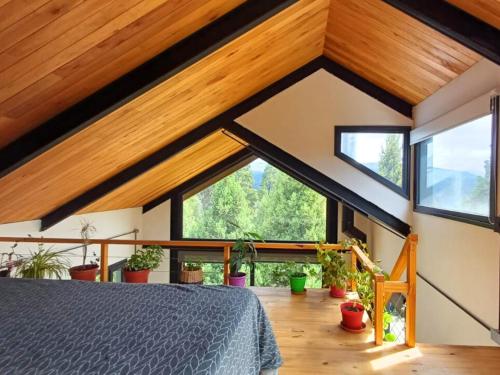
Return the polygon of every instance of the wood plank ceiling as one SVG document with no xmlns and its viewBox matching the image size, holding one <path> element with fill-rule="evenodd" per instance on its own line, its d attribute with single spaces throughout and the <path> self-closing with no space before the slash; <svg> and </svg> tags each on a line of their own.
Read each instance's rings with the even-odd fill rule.
<svg viewBox="0 0 500 375">
<path fill-rule="evenodd" d="M 218 131 L 179 153 L 146 173 L 123 185 L 114 191 L 79 212 L 82 213 L 95 212 L 142 206 L 148 203 L 223 160 L 244 148 L 242 144 L 236 141 L 219 131 Z"/>
<path fill-rule="evenodd" d="M 385 3 L 381 0 L 332 0 L 330 8 L 326 37 L 324 55 L 339 63 L 380 87 L 413 104 L 419 103 L 466 70 L 480 59 L 479 55 L 456 42 Z"/>
<path fill-rule="evenodd" d="M 322 54 L 329 0 L 302 0 L 161 84 L 39 156 L 0 180 L 0 201 L 2 205 L 0 212 L 0 223 L 37 219 L 100 183 L 253 94 L 313 59 Z M 102 76 L 98 74 L 84 79 L 86 85 Z"/>
<path fill-rule="evenodd" d="M 65 109 L 89 95 L 240 4 L 244 0 L 181 0 L 86 0 L 32 0 L 28 1 L 10 0 L 0 7 L 0 132 L 0 148 Z"/>
<path fill-rule="evenodd" d="M 479 19 L 499 29 L 500 29 L 500 0 L 448 0 L 446 1 L 470 14 Z"/>
</svg>

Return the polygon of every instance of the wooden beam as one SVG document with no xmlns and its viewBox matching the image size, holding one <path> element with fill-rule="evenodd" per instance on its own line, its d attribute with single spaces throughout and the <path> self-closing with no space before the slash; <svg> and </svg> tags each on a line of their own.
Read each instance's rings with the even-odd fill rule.
<svg viewBox="0 0 500 375">
<path fill-rule="evenodd" d="M 143 213 L 147 212 L 170 199 L 177 194 L 183 194 L 191 190 L 195 189 L 200 185 L 204 184 L 208 181 L 210 181 L 226 171 L 227 170 L 239 165 L 246 160 L 252 157 L 253 153 L 249 149 L 244 149 L 232 155 L 180 185 L 149 202 L 143 206 Z"/>
<path fill-rule="evenodd" d="M 108 282 L 109 271 L 108 267 L 109 245 L 106 243 L 102 243 L 100 249 L 100 281 L 103 282 Z"/>
<path fill-rule="evenodd" d="M 409 238 L 409 245 L 407 248 L 407 273 L 408 289 L 406 301 L 406 316 L 405 320 L 406 328 L 406 344 L 410 347 L 414 347 L 416 343 L 416 289 L 417 283 L 416 279 L 417 273 L 416 267 L 417 267 L 416 253 L 417 249 L 418 237 L 416 234 L 412 234 Z"/>
<path fill-rule="evenodd" d="M 383 275 L 375 275 L 374 279 L 375 285 L 375 292 L 374 315 L 375 337 L 375 345 L 382 345 L 383 343 L 384 332 L 383 325 L 383 316 L 385 307 L 384 298 L 384 288 L 385 280 Z"/>
<path fill-rule="evenodd" d="M 8 174 L 47 150 L 78 132 L 154 87 L 195 63 L 296 2 L 297 0 L 249 0 L 213 22 L 187 37 L 158 55 L 76 104 L 44 123 L 32 131 L 0 150 L 0 159 L 2 163 L 0 171 L 0 177 Z"/>
<path fill-rule="evenodd" d="M 257 155 L 301 182 L 322 194 L 328 197 L 347 204 L 364 214 L 378 220 L 395 231 L 405 236 L 410 233 L 410 226 L 398 218 L 379 207 L 310 166 L 269 142 L 263 138 L 233 121 L 231 124 L 224 127 L 230 132 L 247 143 L 249 148 Z"/>
<path fill-rule="evenodd" d="M 224 280 L 224 285 L 229 285 L 230 262 L 231 250 L 231 246 L 225 246 L 224 249 L 224 264 L 223 269 L 224 275 L 223 282 Z"/>
<path fill-rule="evenodd" d="M 500 31 L 494 27 L 478 19 L 443 0 L 383 0 L 387 3 L 425 24 L 471 49 L 497 64 L 500 64 Z"/>
</svg>

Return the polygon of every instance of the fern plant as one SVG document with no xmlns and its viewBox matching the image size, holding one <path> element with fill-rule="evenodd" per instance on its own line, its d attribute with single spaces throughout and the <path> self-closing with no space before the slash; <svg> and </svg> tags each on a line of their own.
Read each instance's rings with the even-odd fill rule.
<svg viewBox="0 0 500 375">
<path fill-rule="evenodd" d="M 44 248 L 43 244 L 38 244 L 38 250 L 34 252 L 30 251 L 30 257 L 20 262 L 15 273 L 23 278 L 41 279 L 48 278 L 53 278 L 62 279 L 70 265 L 70 264 L 66 256 L 63 252 L 52 252 L 51 248 L 47 249 Z"/>
</svg>

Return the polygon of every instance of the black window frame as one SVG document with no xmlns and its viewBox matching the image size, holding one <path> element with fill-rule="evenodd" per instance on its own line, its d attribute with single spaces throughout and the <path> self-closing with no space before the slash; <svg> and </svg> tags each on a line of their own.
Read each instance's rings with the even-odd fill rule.
<svg viewBox="0 0 500 375">
<path fill-rule="evenodd" d="M 410 151 L 410 136 L 411 126 L 379 126 L 375 125 L 355 126 L 335 125 L 334 155 L 345 162 L 367 175 L 404 198 L 410 201 L 410 168 L 411 164 Z M 341 152 L 342 140 L 342 133 L 373 133 L 396 134 L 403 134 L 403 140 L 402 181 L 402 187 L 401 187 L 387 179 L 345 154 Z"/>
<path fill-rule="evenodd" d="M 181 191 L 177 191 L 170 197 L 170 239 L 174 240 L 191 241 L 195 242 L 214 241 L 233 241 L 236 239 L 205 239 L 184 237 L 183 228 L 183 207 L 184 201 L 204 188 L 217 182 L 231 173 L 242 167 L 245 163 L 241 163 L 237 169 L 230 167 L 226 168 L 208 181 L 200 181 L 195 177 L 192 184 L 190 184 Z M 268 160 L 264 160 L 274 167 L 312 189 L 326 198 L 326 219 L 325 238 L 327 243 L 338 243 L 338 223 L 339 217 L 338 212 L 338 201 L 326 196 L 317 190 L 312 188 L 306 181 L 298 176 L 292 176 L 280 167 Z M 181 266 L 178 252 L 186 248 L 174 248 L 170 250 L 170 283 L 178 283 Z M 287 256 L 302 256 L 307 257 L 314 254 L 309 251 L 293 250 L 271 249 L 263 249 L 267 254 Z M 266 240 L 266 243 L 309 243 L 314 244 L 314 241 Z M 209 252 L 223 252 L 223 248 L 219 249 L 213 248 Z M 253 157 L 248 159 L 251 162 L 260 156 L 254 154 Z M 255 282 L 251 271 L 250 280 L 251 285 Z"/>
<path fill-rule="evenodd" d="M 443 133 L 451 128 L 445 130 L 419 142 L 414 145 L 414 181 L 413 188 L 414 192 L 413 207 L 413 211 L 418 213 L 430 215 L 456 221 L 478 226 L 490 229 L 494 229 L 494 224 L 490 222 L 490 215 L 484 216 L 461 212 L 425 206 L 419 204 L 420 198 L 420 172 L 423 145 L 431 139 L 435 135 Z M 496 133 L 498 125 L 498 115 L 496 115 L 493 107 L 490 113 L 492 116 L 492 120 L 491 137 L 493 138 Z M 490 157 L 492 168 L 495 161 L 496 148 L 498 147 L 495 140 L 491 147 L 491 157 Z M 459 127 L 484 116 L 480 116 L 478 117 L 467 121 L 457 125 Z M 495 197 L 490 193 L 490 203 L 489 206 L 491 210 Z M 493 186 L 494 182 L 492 177 L 490 181 L 490 192 L 494 189 Z"/>
</svg>

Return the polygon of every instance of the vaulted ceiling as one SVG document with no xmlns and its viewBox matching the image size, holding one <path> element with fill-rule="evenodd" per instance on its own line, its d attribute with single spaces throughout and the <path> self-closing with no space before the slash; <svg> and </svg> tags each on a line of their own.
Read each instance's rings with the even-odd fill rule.
<svg viewBox="0 0 500 375">
<path fill-rule="evenodd" d="M 219 44 L 217 48 L 131 100 L 122 101 L 108 113 L 68 136 L 53 141 L 47 149 L 28 158 L 0 178 L 0 223 L 41 218 L 133 165 L 321 55 L 325 56 L 396 97 L 414 106 L 463 72 L 480 59 L 478 54 L 380 0 L 301 0 L 283 2 L 283 9 L 249 28 L 235 38 Z M 45 122 L 100 90 L 183 39 L 248 2 L 237 0 L 86 0 L 34 0 L 30 1 L 0 0 L 0 150 L 23 136 L 29 138 L 31 132 Z M 242 148 L 238 143 L 217 132 L 180 152 L 78 211 L 87 212 L 139 206 L 144 204 Z M 450 0 L 455 5 L 498 28 L 500 6 L 497 0 L 473 2 Z"/>
</svg>

